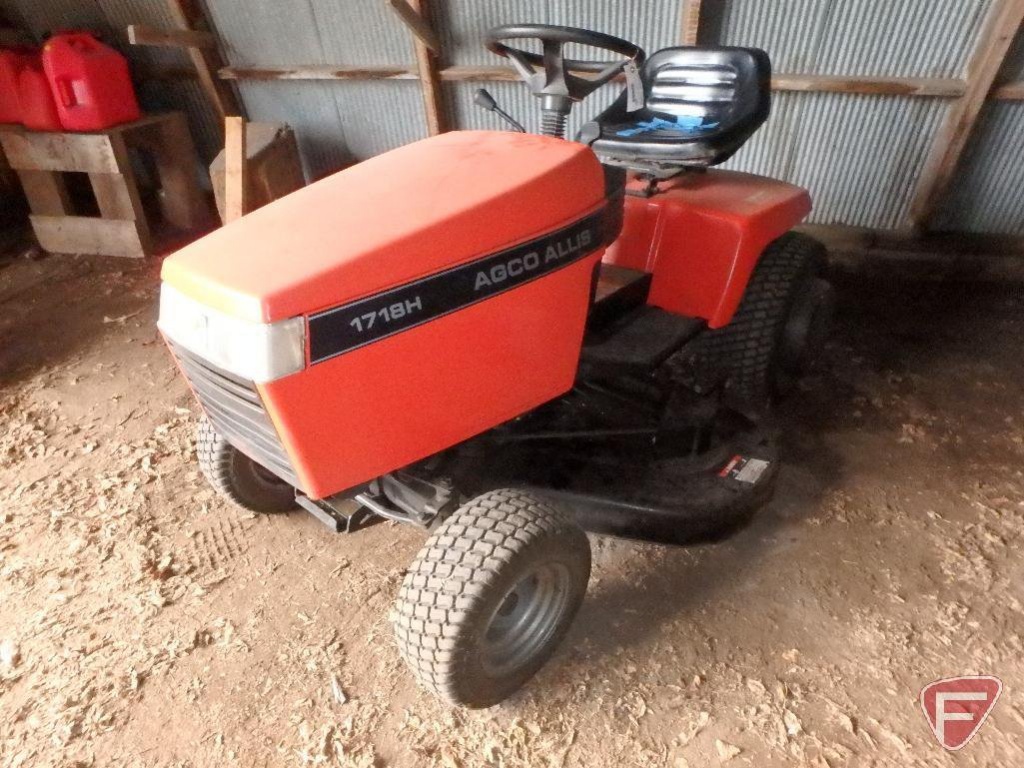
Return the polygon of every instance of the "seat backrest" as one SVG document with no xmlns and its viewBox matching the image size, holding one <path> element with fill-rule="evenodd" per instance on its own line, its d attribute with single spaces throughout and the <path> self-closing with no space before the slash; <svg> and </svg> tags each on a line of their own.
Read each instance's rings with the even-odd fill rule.
<svg viewBox="0 0 1024 768">
<path fill-rule="evenodd" d="M 770 86 L 771 66 L 768 54 L 759 49 L 731 47 L 678 47 L 659 50 L 646 62 L 642 73 L 645 89 L 645 106 L 649 111 L 692 122 L 695 128 L 714 128 L 716 133 L 742 132 L 744 139 L 763 123 L 770 111 Z"/>
</svg>

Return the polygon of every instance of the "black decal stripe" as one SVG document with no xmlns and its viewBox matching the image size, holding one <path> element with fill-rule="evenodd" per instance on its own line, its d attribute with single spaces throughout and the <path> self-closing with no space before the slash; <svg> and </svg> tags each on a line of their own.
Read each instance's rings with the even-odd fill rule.
<svg viewBox="0 0 1024 768">
<path fill-rule="evenodd" d="M 594 252 L 602 243 L 603 210 L 556 231 L 506 250 L 351 303 L 317 313 L 309 317 L 310 362 L 318 363 L 423 324 L 525 284 L 575 262 Z"/>
</svg>

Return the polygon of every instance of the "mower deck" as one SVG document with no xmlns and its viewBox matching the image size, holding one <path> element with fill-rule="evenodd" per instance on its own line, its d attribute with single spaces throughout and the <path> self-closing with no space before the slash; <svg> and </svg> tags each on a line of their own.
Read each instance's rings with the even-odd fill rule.
<svg viewBox="0 0 1024 768">
<path fill-rule="evenodd" d="M 779 465 L 774 441 L 739 414 L 726 412 L 718 417 L 711 448 L 687 457 L 660 457 L 656 439 L 651 434 L 554 442 L 538 448 L 537 441 L 521 440 L 492 456 L 486 477 L 491 487 L 526 487 L 571 509 L 580 526 L 591 532 L 669 544 L 684 545 L 720 540 L 745 525 L 757 509 L 772 496 Z"/>
</svg>

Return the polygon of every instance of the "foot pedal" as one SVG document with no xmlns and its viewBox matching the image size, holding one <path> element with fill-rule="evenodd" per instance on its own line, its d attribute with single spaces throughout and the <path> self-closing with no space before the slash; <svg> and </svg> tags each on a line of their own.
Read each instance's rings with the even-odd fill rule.
<svg viewBox="0 0 1024 768">
<path fill-rule="evenodd" d="M 648 371 L 660 365 L 705 327 L 704 321 L 691 317 L 676 315 L 654 307 L 645 306 L 588 335 L 584 343 L 581 355 L 581 366 L 587 366 L 587 373 L 640 373 Z"/>
</svg>

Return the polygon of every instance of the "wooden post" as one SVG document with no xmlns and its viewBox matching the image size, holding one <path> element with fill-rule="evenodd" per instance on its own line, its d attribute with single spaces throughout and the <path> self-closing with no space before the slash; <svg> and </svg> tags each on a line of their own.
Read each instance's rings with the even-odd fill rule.
<svg viewBox="0 0 1024 768">
<path fill-rule="evenodd" d="M 440 42 L 435 32 L 419 12 L 411 6 L 407 0 L 387 0 L 389 6 L 410 30 L 416 38 L 437 55 L 440 51 Z"/>
<path fill-rule="evenodd" d="M 428 135 L 437 135 L 447 130 L 444 114 L 443 101 L 436 57 L 429 47 L 419 36 L 415 36 L 414 41 L 418 69 L 424 102 Z M 429 0 L 409 0 L 409 6 L 421 19 L 426 26 L 426 5 Z"/>
<path fill-rule="evenodd" d="M 698 44 L 698 34 L 700 17 L 701 5 L 702 0 L 684 0 L 682 12 L 682 28 L 681 41 L 683 45 L 694 46 Z"/>
<path fill-rule="evenodd" d="M 1024 0 L 994 0 L 983 26 L 969 64 L 964 93 L 952 106 L 937 133 L 923 167 L 910 207 L 910 216 L 915 228 L 926 228 L 948 187 L 995 79 L 1024 17 Z"/>
<path fill-rule="evenodd" d="M 246 211 L 248 180 L 246 176 L 246 127 L 244 118 L 228 116 L 225 120 L 225 210 L 224 221 L 228 223 L 242 217 Z"/>
<path fill-rule="evenodd" d="M 199 77 L 201 87 L 221 118 L 245 114 L 230 85 L 218 78 L 217 71 L 226 65 L 217 48 L 213 47 L 190 47 L 186 49 Z M 188 0 L 166 0 L 168 9 L 179 30 L 188 31 L 195 29 L 204 32 L 210 32 L 209 26 L 200 10 Z"/>
</svg>

